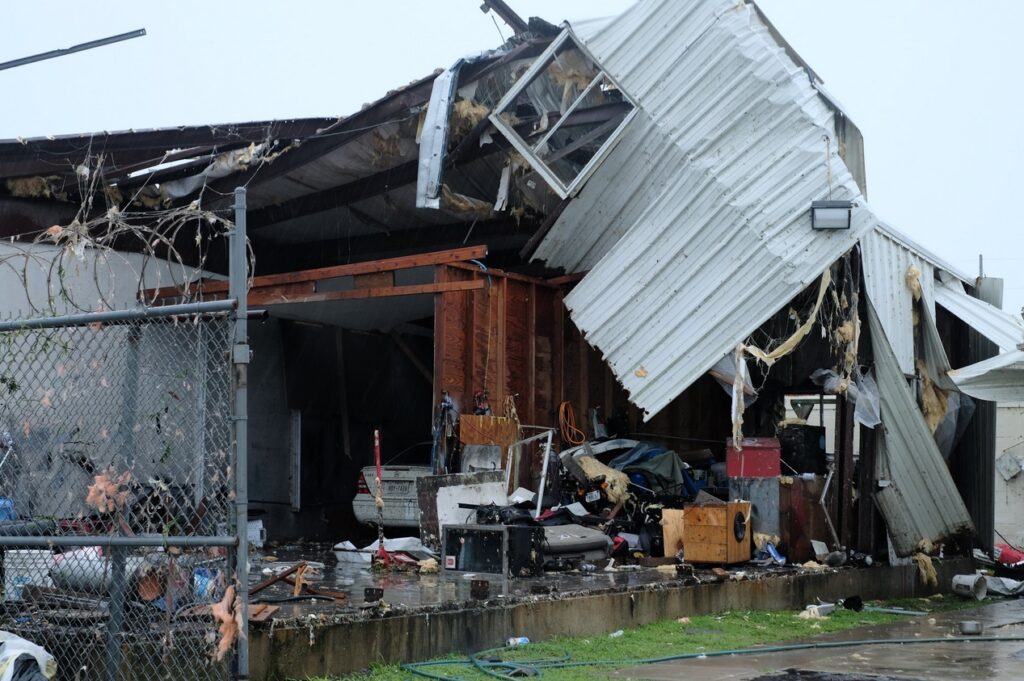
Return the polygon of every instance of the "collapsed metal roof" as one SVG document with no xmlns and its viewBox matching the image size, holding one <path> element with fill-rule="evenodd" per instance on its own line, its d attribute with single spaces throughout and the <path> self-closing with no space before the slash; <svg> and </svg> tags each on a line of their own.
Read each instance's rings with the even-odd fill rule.
<svg viewBox="0 0 1024 681">
<path fill-rule="evenodd" d="M 873 305 L 868 303 L 868 321 L 871 329 L 878 387 L 881 399 L 882 424 L 876 432 L 878 445 L 878 465 L 877 476 L 880 488 L 875 495 L 880 510 L 886 521 L 892 543 L 898 555 L 906 556 L 920 550 L 929 551 L 928 544 L 973 531 L 973 523 L 933 436 L 922 416 L 916 400 L 909 387 Z"/>
<path fill-rule="evenodd" d="M 537 250 L 536 257 L 571 271 L 591 270 L 565 299 L 573 319 L 591 344 L 598 348 L 635 403 L 650 415 L 660 410 L 811 283 L 877 222 L 837 150 L 835 110 L 814 86 L 807 72 L 779 45 L 752 5 L 723 0 L 689 3 L 685 9 L 667 0 L 651 0 L 639 3 L 617 19 L 579 38 L 640 107 L 623 138 L 556 222 Z M 828 197 L 856 201 L 852 229 L 831 232 L 813 231 L 810 222 L 810 202 Z"/>
</svg>

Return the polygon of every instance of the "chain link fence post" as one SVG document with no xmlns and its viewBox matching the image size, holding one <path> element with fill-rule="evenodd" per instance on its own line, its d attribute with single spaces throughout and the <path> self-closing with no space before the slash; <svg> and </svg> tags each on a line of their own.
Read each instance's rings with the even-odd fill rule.
<svg viewBox="0 0 1024 681">
<path fill-rule="evenodd" d="M 245 681 L 249 678 L 248 635 L 248 482 L 247 379 L 250 354 L 247 331 L 248 249 L 246 227 L 246 191 L 244 187 L 237 187 L 234 194 L 235 226 L 230 236 L 229 296 L 236 301 L 234 320 L 232 356 L 235 380 L 234 410 L 235 476 L 235 513 L 237 538 L 236 559 L 237 607 L 243 630 L 237 646 L 236 678 Z"/>
</svg>

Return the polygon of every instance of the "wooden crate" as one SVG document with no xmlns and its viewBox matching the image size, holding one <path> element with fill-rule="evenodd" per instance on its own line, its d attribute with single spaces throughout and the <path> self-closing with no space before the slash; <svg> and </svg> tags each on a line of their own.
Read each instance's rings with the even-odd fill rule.
<svg viewBox="0 0 1024 681">
<path fill-rule="evenodd" d="M 687 562 L 696 563 L 731 564 L 746 562 L 751 558 L 750 501 L 737 501 L 722 504 L 686 507 L 683 512 L 683 533 L 684 555 Z M 736 519 L 738 515 L 741 519 L 739 526 L 742 531 L 738 533 Z M 743 534 L 739 539 L 736 534 Z"/>
</svg>

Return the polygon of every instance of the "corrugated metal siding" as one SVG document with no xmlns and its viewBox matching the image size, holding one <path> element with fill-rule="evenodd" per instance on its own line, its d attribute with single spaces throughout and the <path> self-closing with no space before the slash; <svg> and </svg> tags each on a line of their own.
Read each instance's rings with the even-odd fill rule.
<svg viewBox="0 0 1024 681">
<path fill-rule="evenodd" d="M 831 146 L 832 198 L 859 201 L 851 231 L 817 232 L 810 230 L 810 202 L 829 196 L 824 137 L 835 137 L 832 110 L 818 95 L 806 75 L 776 43 L 751 7 L 728 0 L 686 4 L 654 0 L 638 4 L 598 33 L 580 38 L 642 109 L 621 142 L 562 215 L 538 250 L 537 257 L 570 270 L 592 269 L 565 300 L 575 323 L 601 352 L 635 404 L 654 414 L 809 284 L 878 222 L 866 207 L 833 142 Z"/>
<path fill-rule="evenodd" d="M 879 388 L 882 424 L 878 431 L 878 480 L 890 482 L 874 495 L 886 522 L 897 555 L 907 556 L 916 551 L 924 538 L 934 542 L 973 530 L 973 523 L 940 452 L 916 402 L 891 346 L 886 339 L 880 319 L 869 298 L 868 319 L 875 362 L 876 379 Z"/>
<path fill-rule="evenodd" d="M 967 294 L 959 282 L 949 282 L 936 287 L 936 302 L 947 310 L 997 345 L 1004 352 L 1017 350 L 1018 345 L 1024 343 L 1024 320 Z"/>
<path fill-rule="evenodd" d="M 968 366 L 961 369 L 949 371 L 949 376 L 960 391 L 979 399 L 995 402 L 1024 402 L 1024 351 L 1014 350 Z"/>
<path fill-rule="evenodd" d="M 903 373 L 909 375 L 914 373 L 914 345 L 913 298 L 906 276 L 912 265 L 920 271 L 920 280 L 924 300 L 934 316 L 934 270 L 930 263 L 921 256 L 879 229 L 875 229 L 865 234 L 861 241 L 865 285 L 868 295 L 875 305 L 883 328 Z"/>
</svg>

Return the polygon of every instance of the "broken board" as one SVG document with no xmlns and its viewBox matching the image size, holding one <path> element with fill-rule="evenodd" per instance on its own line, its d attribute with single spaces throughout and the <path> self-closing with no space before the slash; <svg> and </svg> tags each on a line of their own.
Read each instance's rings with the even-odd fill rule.
<svg viewBox="0 0 1024 681">
<path fill-rule="evenodd" d="M 663 509 L 661 522 L 663 533 L 664 556 L 669 557 L 675 556 L 679 551 L 684 549 L 684 511 L 675 509 Z"/>
</svg>

